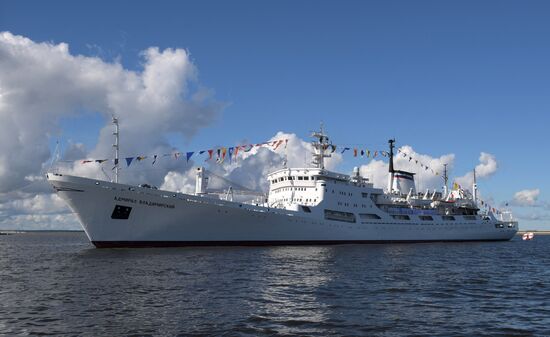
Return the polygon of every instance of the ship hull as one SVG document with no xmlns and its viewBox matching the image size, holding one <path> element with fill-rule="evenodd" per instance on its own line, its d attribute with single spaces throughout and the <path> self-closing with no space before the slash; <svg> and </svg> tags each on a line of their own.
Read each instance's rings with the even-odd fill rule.
<svg viewBox="0 0 550 337">
<path fill-rule="evenodd" d="M 483 221 L 424 224 L 412 221 L 400 222 L 383 219 L 367 223 L 348 223 L 323 219 L 316 213 L 306 213 L 259 206 L 138 187 L 58 174 L 48 174 L 48 179 L 60 197 L 65 200 L 78 217 L 90 241 L 97 247 L 158 247 L 218 245 L 329 245 L 351 243 L 427 242 L 438 241 L 500 241 L 509 240 L 517 233 L 517 224 L 504 224 L 493 221 Z"/>
</svg>

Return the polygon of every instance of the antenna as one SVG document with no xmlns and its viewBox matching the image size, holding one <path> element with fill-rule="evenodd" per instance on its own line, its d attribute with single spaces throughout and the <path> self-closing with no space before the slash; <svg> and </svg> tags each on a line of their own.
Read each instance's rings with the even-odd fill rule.
<svg viewBox="0 0 550 337">
<path fill-rule="evenodd" d="M 390 150 L 389 155 L 389 171 L 390 173 L 394 173 L 393 153 L 395 139 L 391 139 L 389 140 L 388 141 Z"/>
<path fill-rule="evenodd" d="M 448 192 L 448 175 L 447 168 L 448 164 L 446 162 L 444 165 L 444 172 L 443 176 L 444 182 L 444 195 L 446 198 L 446 196 Z"/>
<path fill-rule="evenodd" d="M 313 141 L 312 144 L 314 150 L 312 156 L 313 154 L 313 164 L 318 168 L 323 169 L 325 168 L 324 163 L 324 158 L 328 158 L 332 155 L 324 153 L 329 146 L 329 140 L 328 136 L 324 132 L 324 127 L 322 121 L 320 127 L 320 132 L 313 132 L 312 135 L 313 138 L 318 138 L 318 141 Z"/>
<path fill-rule="evenodd" d="M 393 155 L 394 155 L 393 151 L 394 147 L 395 139 L 392 139 L 388 140 L 390 152 L 389 150 L 389 171 L 388 188 L 388 192 L 392 192 L 393 191 L 394 173 L 394 168 Z"/>
<path fill-rule="evenodd" d="M 473 198 L 474 204 L 478 205 L 477 204 L 477 188 L 476 175 L 476 171 L 474 167 L 473 172 L 473 188 L 472 186 L 473 194 Z"/>
<path fill-rule="evenodd" d="M 115 157 L 114 161 L 115 169 L 115 183 L 118 183 L 119 173 L 119 122 L 118 118 L 114 115 L 112 117 L 112 122 L 115 126 L 115 131 L 113 134 L 115 137 L 115 144 L 113 144 L 113 146 L 115 150 Z"/>
</svg>

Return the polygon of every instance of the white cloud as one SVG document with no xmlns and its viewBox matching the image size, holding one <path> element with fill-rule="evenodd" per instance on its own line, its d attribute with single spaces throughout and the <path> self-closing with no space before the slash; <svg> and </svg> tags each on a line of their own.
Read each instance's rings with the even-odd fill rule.
<svg viewBox="0 0 550 337">
<path fill-rule="evenodd" d="M 34 214 L 38 213 L 43 214 L 53 214 L 63 212 L 68 212 L 69 210 L 64 201 L 55 194 L 39 194 L 37 195 L 27 195 L 25 198 L 13 200 L 0 204 L 0 210 L 10 210 L 19 213 Z"/>
<path fill-rule="evenodd" d="M 401 152 L 407 154 L 407 157 L 398 152 L 394 159 L 394 165 L 395 169 L 407 171 L 415 173 L 415 181 L 418 192 L 423 192 L 427 189 L 433 190 L 440 189 L 445 184 L 442 178 L 443 168 L 443 164 L 447 164 L 448 171 L 453 169 L 455 157 L 455 154 L 446 154 L 439 157 L 433 157 L 429 155 L 417 153 L 411 146 L 405 145 L 400 148 Z M 360 171 L 363 176 L 368 178 L 373 182 L 375 187 L 387 189 L 388 179 L 388 163 L 374 158 L 369 164 L 360 166 Z M 421 163 L 431 168 L 427 170 L 420 166 Z M 433 174 L 431 169 L 440 174 L 438 175 Z M 410 156 L 414 159 L 409 160 Z"/>
<path fill-rule="evenodd" d="M 0 229 L 13 230 L 21 229 L 34 230 L 38 229 L 45 230 L 78 230 L 82 229 L 75 215 L 71 213 L 65 214 L 19 214 L 4 218 L 0 217 Z"/>
<path fill-rule="evenodd" d="M 195 189 L 195 169 L 190 169 L 183 173 L 172 171 L 168 172 L 164 178 L 163 184 L 161 185 L 160 189 L 170 191 L 182 193 L 194 193 Z"/>
<path fill-rule="evenodd" d="M 61 213 L 58 197 L 42 193 L 50 190 L 43 182 L 37 181 L 50 155 L 48 139 L 59 131 L 59 122 L 62 118 L 77 116 L 84 111 L 98 111 L 108 121 L 113 113 L 119 117 L 121 124 L 121 157 L 145 153 L 170 153 L 171 147 L 164 138 L 167 133 L 178 134 L 189 140 L 199 130 L 214 121 L 226 104 L 214 100 L 213 91 L 198 84 L 198 70 L 191 60 L 188 52 L 182 49 L 159 49 L 153 46 L 142 52 L 143 68 L 140 72 L 126 69 L 117 61 L 109 63 L 97 57 L 70 54 L 69 45 L 64 43 L 38 42 L 3 31 L 0 37 L 0 215 L 2 228 L 11 225 L 3 222 L 9 220 L 14 224 L 44 227 L 56 221 L 64 226 L 75 220 L 73 216 Z M 71 144 L 65 154 L 70 161 L 83 156 L 94 158 L 112 158 L 112 125 L 107 125 L 100 130 L 97 145 L 89 150 L 79 143 Z M 133 183 L 144 182 L 161 183 L 168 171 L 184 171 L 189 165 L 183 161 L 170 161 L 163 169 L 133 170 L 123 170 L 125 181 Z M 78 165 L 67 168 L 69 172 L 85 176 L 105 178 L 98 165 Z M 24 192 L 16 191 L 26 185 Z M 42 220 L 48 222 L 41 225 Z"/>
<path fill-rule="evenodd" d="M 526 190 L 522 190 L 515 193 L 513 201 L 513 204 L 519 206 L 536 206 L 538 197 L 539 197 L 540 191 L 539 189 L 524 189 Z"/>
<path fill-rule="evenodd" d="M 68 207 L 64 201 L 55 194 L 49 193 L 41 194 L 27 193 L 18 191 L 7 194 L 2 194 L 3 198 L 0 198 L 0 229 L 80 229 L 76 216 L 72 212 Z"/>
<path fill-rule="evenodd" d="M 489 153 L 481 152 L 479 159 L 480 163 L 475 167 L 476 174 L 476 178 L 487 178 L 493 175 L 497 171 L 498 165 L 497 161 L 495 156 Z M 474 179 L 473 172 L 468 172 L 463 176 L 456 178 L 455 181 L 465 189 L 470 189 L 473 184 Z"/>
<path fill-rule="evenodd" d="M 202 87 L 197 82 L 197 70 L 186 51 L 181 49 L 166 49 L 162 51 L 155 47 L 149 48 L 141 53 L 144 61 L 142 72 L 126 70 L 120 63 L 109 63 L 98 58 L 71 54 L 67 44 L 40 43 L 4 31 L 0 36 L 0 192 L 5 192 L 21 186 L 25 176 L 39 173 L 43 163 L 49 158 L 48 137 L 57 131 L 60 118 L 75 115 L 84 110 L 101 112 L 108 119 L 113 113 L 120 117 L 121 125 L 121 136 L 125 144 L 121 148 L 121 155 L 161 149 L 171 149 L 163 136 L 168 132 L 180 134 L 188 139 L 199 129 L 207 125 L 216 118 L 224 105 L 214 100 L 210 90 Z M 87 154 L 91 157 L 112 157 L 112 128 L 108 124 L 100 132 L 97 146 Z M 80 166 L 75 168 L 75 173 L 99 176 L 97 167 L 91 165 L 84 168 Z M 159 181 L 165 174 L 150 174 Z"/>
</svg>

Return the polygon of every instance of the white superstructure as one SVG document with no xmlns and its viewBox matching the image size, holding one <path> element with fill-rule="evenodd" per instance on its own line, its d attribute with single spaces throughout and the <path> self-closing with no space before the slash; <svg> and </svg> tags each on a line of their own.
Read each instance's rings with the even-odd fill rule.
<svg viewBox="0 0 550 337">
<path fill-rule="evenodd" d="M 48 172 L 47 177 L 57 192 L 77 215 L 90 241 L 98 247 L 174 246 L 187 245 L 248 245 L 271 244 L 321 244 L 394 242 L 509 240 L 516 234 L 519 225 L 512 219 L 498 219 L 490 212 L 480 213 L 473 198 L 464 191 L 437 192 L 417 194 L 414 185 L 414 174 L 393 169 L 393 140 L 390 141 L 389 192 L 376 187 L 355 169 L 351 176 L 325 170 L 324 159 L 330 156 L 327 150 L 332 147 L 322 129 L 312 135 L 317 139 L 314 143 L 313 167 L 284 168 L 268 174 L 269 192 L 267 196 L 252 203 L 235 202 L 214 197 L 207 192 L 208 181 L 207 172 L 202 168 L 197 169 L 196 194 L 191 195 Z"/>
</svg>

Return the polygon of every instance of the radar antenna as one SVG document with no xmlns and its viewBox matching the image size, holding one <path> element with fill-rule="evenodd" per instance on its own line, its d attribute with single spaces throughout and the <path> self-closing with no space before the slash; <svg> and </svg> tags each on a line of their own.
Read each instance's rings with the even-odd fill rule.
<svg viewBox="0 0 550 337">
<path fill-rule="evenodd" d="M 329 143 L 329 138 L 324 132 L 323 122 L 320 126 L 320 131 L 312 133 L 311 137 L 319 139 L 317 141 L 313 141 L 312 144 L 314 150 L 312 154 L 313 158 L 312 164 L 317 168 L 323 169 L 325 168 L 324 163 L 324 159 L 332 156 L 326 153 L 326 151 L 330 145 L 331 146 L 333 145 Z"/>
</svg>

